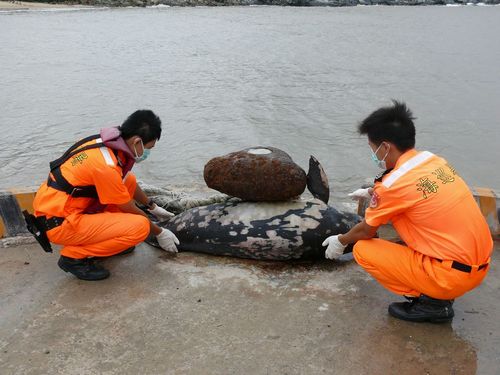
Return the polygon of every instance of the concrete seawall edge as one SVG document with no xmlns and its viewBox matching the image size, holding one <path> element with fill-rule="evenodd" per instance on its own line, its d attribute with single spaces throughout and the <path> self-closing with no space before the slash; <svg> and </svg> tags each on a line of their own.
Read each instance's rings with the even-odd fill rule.
<svg viewBox="0 0 500 375">
<path fill-rule="evenodd" d="M 33 211 L 33 202 L 37 188 L 33 187 L 22 187 L 0 190 L 0 247 L 5 247 L 17 244 L 33 242 L 34 240 L 28 232 L 26 228 L 22 211 L 27 210 L 32 213 Z M 496 240 L 500 239 L 500 193 L 494 189 L 479 187 L 471 187 L 471 190 L 489 226 L 493 238 Z M 368 203 L 363 201 L 358 205 L 358 214 L 363 215 Z"/>
</svg>

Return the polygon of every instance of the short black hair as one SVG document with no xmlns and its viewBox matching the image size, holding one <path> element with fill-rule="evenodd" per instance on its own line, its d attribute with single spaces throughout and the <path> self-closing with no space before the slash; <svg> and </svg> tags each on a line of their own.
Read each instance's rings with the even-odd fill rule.
<svg viewBox="0 0 500 375">
<path fill-rule="evenodd" d="M 144 144 L 148 143 L 154 140 L 159 140 L 161 135 L 161 120 L 152 110 L 138 110 L 131 114 L 123 123 L 120 127 L 121 136 L 126 140 L 134 136 L 139 136 Z"/>
<path fill-rule="evenodd" d="M 379 108 L 362 121 L 358 128 L 359 134 L 363 135 L 366 134 L 371 142 L 378 146 L 385 141 L 391 142 L 397 147 L 399 151 L 406 151 L 415 147 L 415 127 L 413 121 L 415 119 L 410 109 L 408 109 L 405 103 L 392 100 L 393 106 Z"/>
</svg>

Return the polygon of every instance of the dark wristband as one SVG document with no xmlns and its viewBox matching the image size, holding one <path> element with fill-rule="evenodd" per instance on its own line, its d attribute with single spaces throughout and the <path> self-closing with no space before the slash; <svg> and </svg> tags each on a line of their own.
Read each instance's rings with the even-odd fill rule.
<svg viewBox="0 0 500 375">
<path fill-rule="evenodd" d="M 147 203 L 148 210 L 149 209 L 153 209 L 154 204 L 155 204 L 153 200 L 151 199 L 149 199 Z"/>
</svg>

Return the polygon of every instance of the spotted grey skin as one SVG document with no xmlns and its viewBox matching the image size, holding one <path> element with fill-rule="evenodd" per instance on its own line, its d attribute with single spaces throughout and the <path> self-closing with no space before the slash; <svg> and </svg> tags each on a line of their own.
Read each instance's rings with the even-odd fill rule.
<svg viewBox="0 0 500 375">
<path fill-rule="evenodd" d="M 324 258 L 325 248 L 320 245 L 327 236 L 346 232 L 361 220 L 357 215 L 337 211 L 318 199 L 275 203 L 230 201 L 223 203 L 193 208 L 159 225 L 174 232 L 180 241 L 179 251 L 189 251 L 261 260 L 286 260 Z M 153 236 L 145 241 L 153 246 L 159 246 Z"/>
</svg>

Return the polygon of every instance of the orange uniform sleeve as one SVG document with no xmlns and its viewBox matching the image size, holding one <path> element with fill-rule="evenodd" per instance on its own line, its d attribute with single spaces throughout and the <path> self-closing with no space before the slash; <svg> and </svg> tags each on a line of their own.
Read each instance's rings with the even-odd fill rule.
<svg viewBox="0 0 500 375">
<path fill-rule="evenodd" d="M 109 165 L 103 165 L 93 170 L 92 176 L 99 198 L 100 204 L 123 204 L 129 202 L 132 198 L 127 188 L 122 179 L 121 174 L 117 168 Z"/>
<path fill-rule="evenodd" d="M 374 192 L 368 208 L 365 213 L 365 220 L 367 224 L 373 227 L 378 227 L 387 223 L 394 217 L 400 214 L 412 206 L 414 202 L 408 198 L 408 197 L 405 193 L 404 189 L 390 188 L 386 188 L 379 182 L 374 185 Z"/>
</svg>

